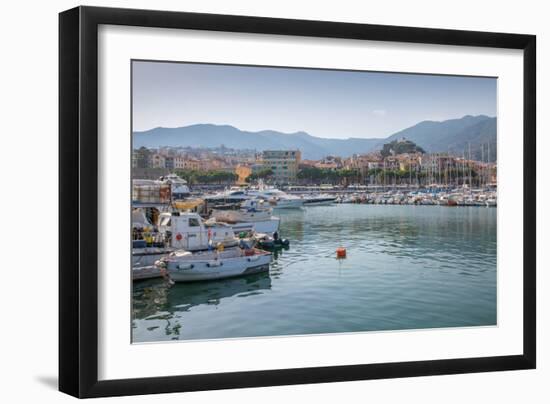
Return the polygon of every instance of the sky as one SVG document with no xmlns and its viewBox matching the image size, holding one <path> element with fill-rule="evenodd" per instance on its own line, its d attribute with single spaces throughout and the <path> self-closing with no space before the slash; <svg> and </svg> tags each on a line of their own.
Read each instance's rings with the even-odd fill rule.
<svg viewBox="0 0 550 404">
<path fill-rule="evenodd" d="M 457 118 L 467 115 L 481 115 L 496 116 L 497 79 L 473 77 L 308 69 L 160 62 L 132 61 L 133 131 L 142 131 L 157 127 L 178 127 L 203 123 L 230 125 L 249 131 L 272 130 L 288 133 L 304 131 L 314 136 L 329 138 L 382 138 L 425 120 L 443 120 Z"/>
</svg>

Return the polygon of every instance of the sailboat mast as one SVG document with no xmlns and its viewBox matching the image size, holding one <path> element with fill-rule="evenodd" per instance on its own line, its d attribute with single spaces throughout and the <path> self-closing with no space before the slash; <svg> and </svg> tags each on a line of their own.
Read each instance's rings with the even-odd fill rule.
<svg viewBox="0 0 550 404">
<path fill-rule="evenodd" d="M 481 166 L 481 180 L 480 178 L 481 183 L 480 186 L 483 187 L 483 178 L 485 174 L 485 170 L 483 166 Z M 485 158 L 484 160 L 485 155 L 483 153 L 484 145 L 482 142 L 481 147 L 481 162 L 484 163 L 485 163 Z"/>
<path fill-rule="evenodd" d="M 468 159 L 469 177 L 469 187 L 471 193 L 472 185 L 472 176 L 471 157 L 471 145 L 469 141 L 468 144 L 468 154 L 469 158 Z"/>
</svg>

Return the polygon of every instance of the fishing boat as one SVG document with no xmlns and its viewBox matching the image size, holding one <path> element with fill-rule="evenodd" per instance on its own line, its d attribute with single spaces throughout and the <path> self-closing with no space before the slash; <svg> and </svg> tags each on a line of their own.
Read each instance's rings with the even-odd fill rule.
<svg viewBox="0 0 550 404">
<path fill-rule="evenodd" d="M 226 247 L 230 247 L 238 245 L 239 241 L 235 234 L 236 232 L 234 228 L 227 224 L 214 221 L 205 221 L 198 213 L 192 212 L 165 212 L 160 214 L 159 225 L 159 232 L 166 234 L 170 241 L 170 246 L 174 249 L 184 249 L 188 251 L 195 251 L 206 250 L 213 245 L 222 245 Z"/>
<path fill-rule="evenodd" d="M 155 265 L 174 282 L 190 282 L 216 280 L 241 276 L 269 271 L 269 264 L 271 261 L 271 253 L 257 249 L 242 249 L 237 247 L 228 249 L 193 253 L 183 250 L 179 250 L 172 253 L 158 261 Z"/>
</svg>

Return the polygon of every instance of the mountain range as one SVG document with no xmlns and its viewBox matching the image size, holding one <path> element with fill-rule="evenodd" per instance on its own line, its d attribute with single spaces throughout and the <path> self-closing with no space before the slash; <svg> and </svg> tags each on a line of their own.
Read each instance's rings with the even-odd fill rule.
<svg viewBox="0 0 550 404">
<path fill-rule="evenodd" d="M 483 115 L 473 116 L 467 115 L 461 118 L 442 121 L 424 121 L 384 138 L 350 138 L 344 139 L 315 137 L 305 132 L 285 133 L 269 130 L 256 132 L 244 131 L 229 125 L 199 124 L 174 128 L 157 127 L 146 131 L 133 132 L 133 148 L 145 147 L 154 148 L 163 146 L 182 147 L 218 147 L 222 144 L 228 148 L 239 149 L 274 150 L 297 149 L 301 150 L 303 159 L 320 159 L 329 155 L 348 157 L 354 154 L 360 154 L 382 149 L 384 144 L 403 138 L 412 141 L 429 153 L 444 152 L 462 156 L 471 154 L 472 158 L 482 159 L 487 160 L 487 149 L 490 154 L 489 161 L 496 161 L 496 118 Z"/>
</svg>

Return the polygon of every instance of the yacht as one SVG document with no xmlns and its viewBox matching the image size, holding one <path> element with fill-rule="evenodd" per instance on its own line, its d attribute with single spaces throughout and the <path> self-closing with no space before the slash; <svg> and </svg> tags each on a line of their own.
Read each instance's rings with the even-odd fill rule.
<svg viewBox="0 0 550 404">
<path fill-rule="evenodd" d="M 255 199 L 250 199 L 243 202 L 238 210 L 233 210 L 229 209 L 225 210 L 214 209 L 208 222 L 226 223 L 232 227 L 235 233 L 252 231 L 264 233 L 274 233 L 279 229 L 280 218 L 272 216 L 272 208 L 261 200 Z"/>
<path fill-rule="evenodd" d="M 277 209 L 298 208 L 302 207 L 304 204 L 304 199 L 297 196 L 288 194 L 284 192 L 274 188 L 270 188 L 268 189 L 252 190 L 247 193 L 250 195 L 268 201 L 273 207 Z"/>
<path fill-rule="evenodd" d="M 212 195 L 208 195 L 203 198 L 209 203 L 238 203 L 246 201 L 246 200 L 251 199 L 246 190 L 239 188 L 232 187 L 232 188 Z"/>
<path fill-rule="evenodd" d="M 335 202 L 337 198 L 334 196 L 327 194 L 320 194 L 316 195 L 311 195 L 303 198 L 304 200 L 304 206 L 308 206 L 329 205 L 335 203 Z"/>
<path fill-rule="evenodd" d="M 183 179 L 176 174 L 172 173 L 165 176 L 159 178 L 159 183 L 167 184 L 171 186 L 171 194 L 173 200 L 182 200 L 190 196 L 190 190 L 185 179 Z"/>
</svg>

